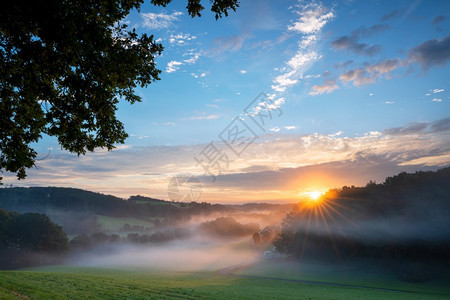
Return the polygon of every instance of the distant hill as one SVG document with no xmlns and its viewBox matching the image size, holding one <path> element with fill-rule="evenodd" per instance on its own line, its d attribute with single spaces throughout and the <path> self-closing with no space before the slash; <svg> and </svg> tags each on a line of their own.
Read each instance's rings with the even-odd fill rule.
<svg viewBox="0 0 450 300">
<path fill-rule="evenodd" d="M 293 205 L 282 205 L 258 203 L 245 205 L 225 205 L 193 202 L 189 203 L 183 202 L 172 202 L 138 195 L 132 196 L 128 199 L 124 199 L 109 195 L 73 188 L 51 187 L 14 187 L 10 188 L 0 188 L 0 208 L 10 211 L 16 211 L 20 213 L 35 212 L 47 214 L 53 221 L 62 226 L 68 234 L 89 233 L 99 231 L 98 216 L 104 216 L 118 218 L 133 218 L 148 221 L 154 217 L 171 223 L 183 221 L 197 215 L 207 215 L 238 212 L 248 214 L 262 210 L 269 210 L 280 213 L 288 211 Z"/>
<path fill-rule="evenodd" d="M 22 212 L 45 212 L 49 209 L 57 209 L 81 212 L 100 213 L 108 215 L 112 215 L 119 211 L 122 213 L 127 209 L 127 202 L 123 199 L 110 195 L 92 192 L 80 189 L 53 187 L 31 187 L 29 188 L 16 187 L 12 188 L 0 188 L 0 207 L 8 210 Z"/>
<path fill-rule="evenodd" d="M 32 187 L 28 188 L 20 187 L 12 188 L 0 188 L 0 208 L 21 213 L 32 212 L 50 213 L 53 211 L 61 211 L 78 213 L 88 215 L 102 215 L 114 217 L 123 217 L 146 218 L 153 216 L 163 217 L 176 215 L 178 213 L 186 214 L 190 212 L 200 213 L 204 211 L 219 210 L 227 208 L 221 205 L 212 205 L 208 203 L 194 203 L 172 202 L 141 196 L 132 196 L 128 199 L 124 199 L 109 195 L 73 188 L 51 187 Z"/>
</svg>

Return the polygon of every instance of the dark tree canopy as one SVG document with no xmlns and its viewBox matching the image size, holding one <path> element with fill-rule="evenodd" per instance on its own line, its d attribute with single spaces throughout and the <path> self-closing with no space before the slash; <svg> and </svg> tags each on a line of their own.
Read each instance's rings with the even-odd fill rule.
<svg viewBox="0 0 450 300">
<path fill-rule="evenodd" d="M 127 25 L 120 22 L 134 9 L 139 9 L 144 0 L 94 0 L 90 1 L 70 0 L 42 0 L 30 1 L 16 0 L 3 3 L 0 15 L 0 170 L 16 173 L 19 180 L 26 177 L 26 169 L 34 166 L 37 153 L 30 144 L 38 141 L 44 134 L 57 137 L 62 148 L 80 155 L 99 147 L 111 150 L 115 144 L 124 142 L 127 136 L 123 125 L 116 117 L 117 103 L 123 99 L 132 104 L 142 100 L 135 93 L 135 87 L 144 87 L 158 79 L 161 72 L 156 66 L 155 60 L 161 53 L 164 47 L 154 41 L 153 35 L 137 34 L 134 29 L 128 30 Z M 211 0 L 211 9 L 217 19 L 238 7 L 238 0 Z M 188 0 L 187 9 L 190 17 L 201 16 L 200 12 L 204 9 L 199 0 Z M 152 5 L 167 6 L 172 0 L 151 0 Z"/>
</svg>

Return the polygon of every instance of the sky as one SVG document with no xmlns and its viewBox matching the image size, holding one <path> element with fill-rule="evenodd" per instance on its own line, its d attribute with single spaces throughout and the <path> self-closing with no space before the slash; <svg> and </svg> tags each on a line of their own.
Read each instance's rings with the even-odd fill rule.
<svg viewBox="0 0 450 300">
<path fill-rule="evenodd" d="M 39 153 L 36 168 L 29 170 L 27 179 L 18 182 L 11 173 L 4 176 L 4 184 L 18 186 L 59 186 L 81 188 L 126 198 L 137 194 L 168 200 L 174 200 L 168 190 L 180 194 L 182 202 L 191 200 L 220 203 L 267 202 L 292 202 L 310 192 L 348 185 L 365 185 L 370 179 L 381 183 L 385 178 L 403 171 L 434 170 L 450 165 L 450 1 L 297 1 L 243 0 L 236 12 L 216 21 L 207 1 L 201 18 L 191 18 L 185 9 L 186 1 L 175 1 L 166 7 L 155 7 L 146 0 L 139 13 L 135 10 L 123 21 L 139 33 L 151 34 L 165 47 L 162 55 L 156 59 L 157 67 L 162 70 L 161 80 L 136 90 L 143 102 L 132 105 L 122 100 L 116 113 L 130 135 L 125 143 L 110 152 L 101 149 L 80 157 L 62 150 L 54 138 L 45 137 L 34 146 Z M 176 187 L 184 178 L 191 178 L 184 185 Z"/>
</svg>

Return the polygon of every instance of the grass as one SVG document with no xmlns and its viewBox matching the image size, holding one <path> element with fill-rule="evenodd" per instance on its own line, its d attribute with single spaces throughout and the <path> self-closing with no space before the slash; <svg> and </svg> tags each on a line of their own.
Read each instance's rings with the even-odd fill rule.
<svg viewBox="0 0 450 300">
<path fill-rule="evenodd" d="M 399 280 L 395 275 L 382 269 L 381 267 L 362 265 L 345 266 L 341 265 L 327 265 L 311 262 L 296 263 L 290 262 L 270 261 L 266 260 L 253 264 L 246 268 L 241 268 L 234 273 L 240 275 L 260 277 L 273 277 L 281 279 L 324 282 L 377 288 L 407 291 L 420 294 L 427 294 L 426 297 L 436 296 L 450 298 L 450 284 L 449 280 L 432 280 L 428 282 L 420 283 L 412 283 Z"/>
<path fill-rule="evenodd" d="M 140 269 L 139 270 L 84 267 L 55 266 L 16 271 L 0 271 L 0 299 L 21 299 L 25 298 L 36 299 L 176 299 L 425 299 L 434 299 L 445 298 L 445 295 L 432 295 L 386 292 L 344 287 L 320 286 L 315 285 L 255 278 L 243 278 L 221 275 L 216 272 L 158 272 Z"/>
</svg>

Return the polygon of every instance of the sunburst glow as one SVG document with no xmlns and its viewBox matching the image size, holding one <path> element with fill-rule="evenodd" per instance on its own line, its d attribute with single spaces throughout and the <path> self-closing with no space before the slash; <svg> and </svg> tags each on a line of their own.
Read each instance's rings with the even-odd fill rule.
<svg viewBox="0 0 450 300">
<path fill-rule="evenodd" d="M 318 200 L 323 194 L 322 192 L 318 191 L 310 191 L 312 192 L 308 192 L 304 193 L 311 199 L 314 200 Z"/>
</svg>

